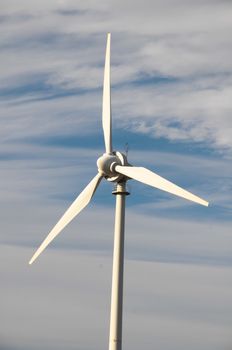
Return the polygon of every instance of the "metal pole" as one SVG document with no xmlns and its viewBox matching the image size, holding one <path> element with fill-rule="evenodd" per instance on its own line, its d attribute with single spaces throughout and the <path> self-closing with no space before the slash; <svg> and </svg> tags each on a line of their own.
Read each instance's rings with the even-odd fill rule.
<svg viewBox="0 0 232 350">
<path fill-rule="evenodd" d="M 126 182 L 117 183 L 116 190 L 112 192 L 116 197 L 115 224 L 114 239 L 113 267 L 112 278 L 111 307 L 110 326 L 109 346 L 109 350 L 121 350 L 122 346 L 122 319 L 123 297 L 123 276 L 124 254 L 124 235 L 125 213 L 125 196 L 129 194 L 126 190 Z"/>
</svg>

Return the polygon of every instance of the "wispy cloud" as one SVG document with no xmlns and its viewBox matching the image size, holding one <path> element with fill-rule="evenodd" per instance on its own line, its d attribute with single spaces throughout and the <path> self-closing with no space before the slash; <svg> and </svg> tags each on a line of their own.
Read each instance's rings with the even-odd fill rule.
<svg viewBox="0 0 232 350">
<path fill-rule="evenodd" d="M 133 12 L 129 1 L 122 3 L 109 2 L 99 5 L 89 2 L 81 5 L 74 2 L 64 1 L 32 6 L 4 4 L 3 8 L 1 28 L 2 52 L 3 58 L 1 68 L 1 86 L 9 92 L 7 110 L 3 107 L 2 113 L 10 120 L 14 120 L 14 113 L 16 106 L 24 115 L 24 130 L 31 131 L 30 120 L 35 118 L 38 109 L 36 100 L 45 100 L 40 105 L 53 119 L 56 114 L 56 122 L 61 130 L 70 131 L 74 121 L 74 116 L 69 126 L 62 119 L 65 114 L 74 114 L 74 99 L 68 95 L 75 93 L 76 114 L 81 115 L 79 98 L 83 107 L 84 100 L 89 101 L 84 117 L 88 127 L 97 105 L 100 113 L 100 93 L 90 91 L 102 86 L 103 55 L 104 45 L 103 34 L 110 29 L 114 35 L 112 58 L 112 82 L 115 87 L 113 91 L 113 105 L 119 121 L 127 119 L 128 126 L 134 120 L 136 132 L 145 132 L 156 137 L 163 137 L 172 140 L 203 142 L 223 153 L 231 154 L 231 120 L 230 116 L 231 84 L 230 40 L 231 16 L 231 4 L 227 2 L 201 2 L 193 3 L 177 1 L 168 5 L 158 1 L 150 4 L 133 3 Z M 66 93 L 62 105 L 62 110 L 56 105 L 51 109 L 52 102 L 46 98 Z M 154 81 L 154 85 L 143 84 L 135 88 L 132 83 L 145 76 L 150 82 Z M 155 84 L 157 77 L 169 77 L 171 81 L 163 86 Z M 24 105 L 17 106 L 20 101 L 17 97 L 17 93 L 25 98 Z M 42 92 L 36 76 L 40 76 L 43 87 Z M 119 90 L 116 84 L 129 83 Z M 23 83 L 25 87 L 24 91 L 17 90 Z M 78 96 L 83 89 L 86 95 Z M 31 99 L 31 110 L 27 108 Z M 37 85 L 37 91 L 32 87 Z"/>
<path fill-rule="evenodd" d="M 96 159 L 103 151 L 101 124 L 101 109 L 103 70 L 106 32 L 112 31 L 112 104 L 114 128 L 114 144 L 122 146 L 124 141 L 130 143 L 129 159 L 133 164 L 147 167 L 209 200 L 212 207 L 202 209 L 131 181 L 131 195 L 128 200 L 126 246 L 125 312 L 124 323 L 124 346 L 129 349 L 152 348 L 154 344 L 162 350 L 187 349 L 214 350 L 230 348 L 231 340 L 231 162 L 232 149 L 231 94 L 232 71 L 231 54 L 232 6 L 230 1 L 198 0 L 193 2 L 180 0 L 132 1 L 92 1 L 77 2 L 72 0 L 30 2 L 26 1 L 4 0 L 1 4 L 0 27 L 1 31 L 0 102 L 0 182 L 1 232 L 0 236 L 2 296 L 0 347 L 16 349 L 101 349 L 107 346 L 109 299 L 110 294 L 113 214 L 113 202 L 110 183 L 103 183 L 90 206 L 66 230 L 30 270 L 27 263 L 33 251 L 73 199 L 96 173 Z M 132 140 L 121 140 L 126 132 Z"/>
</svg>

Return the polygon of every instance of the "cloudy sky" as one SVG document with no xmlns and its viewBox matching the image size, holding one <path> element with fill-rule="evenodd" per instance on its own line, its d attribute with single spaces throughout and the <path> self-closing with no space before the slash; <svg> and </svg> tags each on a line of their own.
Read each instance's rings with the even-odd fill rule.
<svg viewBox="0 0 232 350">
<path fill-rule="evenodd" d="M 0 0 L 0 7 L 0 124 L 0 222 L 0 278 L 1 282 L 0 321 L 0 350 L 94 350 L 107 349 L 108 341 L 114 213 L 114 198 L 111 194 L 111 183 L 102 183 L 89 207 L 75 220 L 66 229 L 30 268 L 28 262 L 37 247 L 70 203 L 96 173 L 96 160 L 103 152 L 103 139 L 101 123 L 102 82 L 107 31 L 112 33 L 112 82 L 113 142 L 115 149 L 122 151 L 129 145 L 128 158 L 132 164 L 147 167 L 209 201 L 211 205 L 207 209 L 131 181 L 129 185 L 131 194 L 127 199 L 123 344 L 125 349 L 194 350 L 230 350 L 232 346 L 232 235 L 231 230 L 232 196 L 232 121 L 231 112 L 232 90 L 232 62 L 231 58 L 232 4 L 231 0 L 180 0 L 56 1 Z"/>
</svg>

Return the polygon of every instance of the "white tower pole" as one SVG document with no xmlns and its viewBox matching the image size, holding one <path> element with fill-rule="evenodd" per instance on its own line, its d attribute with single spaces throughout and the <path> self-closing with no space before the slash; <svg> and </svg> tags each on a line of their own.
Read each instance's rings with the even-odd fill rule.
<svg viewBox="0 0 232 350">
<path fill-rule="evenodd" d="M 112 278 L 111 308 L 110 323 L 109 350 L 121 350 L 122 346 L 122 319 L 123 297 L 123 277 L 124 255 L 124 236 L 125 214 L 125 196 L 129 194 L 126 190 L 126 182 L 117 183 L 116 191 L 112 191 L 116 196 L 115 222 L 114 241 L 113 265 Z"/>
</svg>

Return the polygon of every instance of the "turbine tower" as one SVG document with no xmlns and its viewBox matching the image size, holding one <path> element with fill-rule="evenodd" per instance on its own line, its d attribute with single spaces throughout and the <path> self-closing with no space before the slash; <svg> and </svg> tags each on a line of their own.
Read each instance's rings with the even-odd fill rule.
<svg viewBox="0 0 232 350">
<path fill-rule="evenodd" d="M 105 147 L 105 153 L 97 159 L 98 173 L 85 188 L 67 210 L 42 243 L 30 260 L 29 264 L 32 264 L 49 244 L 74 218 L 78 214 L 87 206 L 103 178 L 108 181 L 116 183 L 114 194 L 116 199 L 113 260 L 112 283 L 111 306 L 110 325 L 109 350 L 121 350 L 122 346 L 122 318 L 123 296 L 123 274 L 124 252 L 124 235 L 125 213 L 125 197 L 129 194 L 126 189 L 126 181 L 133 179 L 156 188 L 208 207 L 208 202 L 176 185 L 153 172 L 143 167 L 135 167 L 128 163 L 126 155 L 120 152 L 112 150 L 112 128 L 111 105 L 110 82 L 110 52 L 111 34 L 108 32 L 107 39 L 104 74 L 103 95 L 102 122 L 104 135 Z"/>
</svg>

